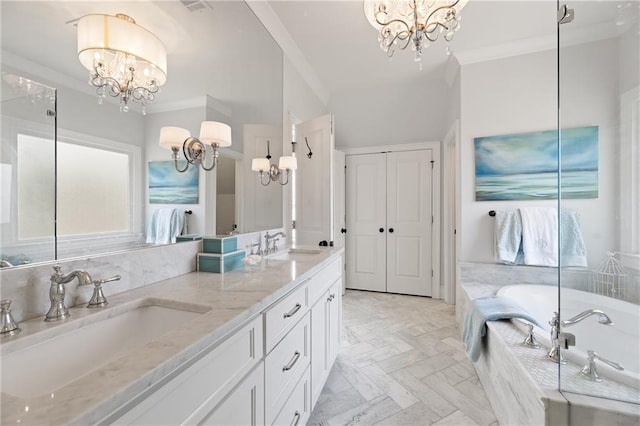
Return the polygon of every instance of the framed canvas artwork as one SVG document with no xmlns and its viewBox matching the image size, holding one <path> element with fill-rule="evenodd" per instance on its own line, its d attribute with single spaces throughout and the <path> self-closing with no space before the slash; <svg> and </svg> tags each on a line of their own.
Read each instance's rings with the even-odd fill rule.
<svg viewBox="0 0 640 426">
<path fill-rule="evenodd" d="M 476 190 L 476 201 L 503 200 L 542 200 L 557 199 L 560 191 L 562 199 L 598 198 L 598 126 L 564 129 L 560 133 L 560 158 L 557 143 L 558 134 L 556 130 L 474 138 Z M 559 157 L 561 172 L 560 187 L 558 183 L 558 171 Z"/>
</svg>

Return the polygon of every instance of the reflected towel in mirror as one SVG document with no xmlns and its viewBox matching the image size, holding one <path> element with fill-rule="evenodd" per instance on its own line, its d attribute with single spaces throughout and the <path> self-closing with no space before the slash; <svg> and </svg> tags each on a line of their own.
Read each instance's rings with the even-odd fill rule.
<svg viewBox="0 0 640 426">
<path fill-rule="evenodd" d="M 184 212 L 178 210 L 174 208 L 161 208 L 154 211 L 148 225 L 146 242 L 153 244 L 168 244 L 177 242 L 175 238 L 183 233 L 186 223 Z"/>
</svg>

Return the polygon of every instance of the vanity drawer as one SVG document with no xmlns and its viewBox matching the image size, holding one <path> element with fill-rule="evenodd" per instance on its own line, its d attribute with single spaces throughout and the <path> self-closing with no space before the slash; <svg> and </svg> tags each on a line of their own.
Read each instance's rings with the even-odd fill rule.
<svg viewBox="0 0 640 426">
<path fill-rule="evenodd" d="M 313 305 L 318 299 L 342 274 L 343 263 L 342 262 L 342 256 L 341 255 L 312 277 L 308 285 L 308 293 L 310 305 Z"/>
<path fill-rule="evenodd" d="M 295 290 L 273 306 L 265 313 L 265 339 L 266 349 L 265 353 L 269 353 L 287 333 L 308 311 L 307 283 L 301 285 Z"/>
<path fill-rule="evenodd" d="M 289 426 L 306 425 L 311 413 L 310 388 L 310 369 L 308 368 L 303 374 L 287 401 L 280 412 L 271 425 L 280 425 Z"/>
<path fill-rule="evenodd" d="M 266 422 L 270 424 L 285 404 L 291 392 L 310 363 L 310 316 L 308 312 L 296 325 L 265 359 L 265 414 Z"/>
</svg>

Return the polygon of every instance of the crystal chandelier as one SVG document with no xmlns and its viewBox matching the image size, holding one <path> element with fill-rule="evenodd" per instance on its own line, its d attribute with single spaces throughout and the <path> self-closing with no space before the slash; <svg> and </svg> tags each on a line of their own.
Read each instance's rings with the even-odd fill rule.
<svg viewBox="0 0 640 426">
<path fill-rule="evenodd" d="M 364 12 L 371 25 L 379 31 L 378 40 L 383 51 L 391 58 L 396 47 L 403 50 L 410 45 L 415 54 L 415 61 L 421 61 L 422 50 L 428 47 L 429 43 L 437 40 L 441 33 L 446 41 L 451 41 L 455 32 L 460 28 L 460 11 L 466 4 L 468 0 L 364 0 Z"/>
<path fill-rule="evenodd" d="M 153 34 L 139 25 L 127 15 L 121 14 L 114 16 L 102 14 L 90 14 L 79 19 L 77 24 L 78 34 L 78 54 L 80 62 L 90 73 L 89 83 L 97 87 L 98 101 L 101 104 L 107 95 L 120 98 L 120 109 L 124 112 L 128 111 L 129 100 L 142 104 L 142 114 L 146 112 L 145 107 L 154 100 L 159 88 L 166 82 L 167 66 L 166 49 L 160 40 Z"/>
</svg>

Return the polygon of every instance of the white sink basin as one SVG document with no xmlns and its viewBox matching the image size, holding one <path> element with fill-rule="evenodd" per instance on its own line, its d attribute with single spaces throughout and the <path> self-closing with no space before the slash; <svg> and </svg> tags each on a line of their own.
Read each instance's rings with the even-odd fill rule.
<svg viewBox="0 0 640 426">
<path fill-rule="evenodd" d="M 50 393 L 74 381 L 104 364 L 126 354 L 165 333 L 206 312 L 206 307 L 198 311 L 162 306 L 152 300 L 148 303 L 133 305 L 131 309 L 117 315 L 96 320 L 79 328 L 69 329 L 72 324 L 60 325 L 60 332 L 47 339 L 2 356 L 1 369 L 1 391 L 20 397 L 32 397 Z M 91 317 L 87 317 L 84 321 L 91 321 Z"/>
<path fill-rule="evenodd" d="M 271 255 L 267 258 L 278 260 L 307 261 L 320 254 L 324 251 L 317 249 L 292 248 L 290 249 L 281 251 Z"/>
</svg>

